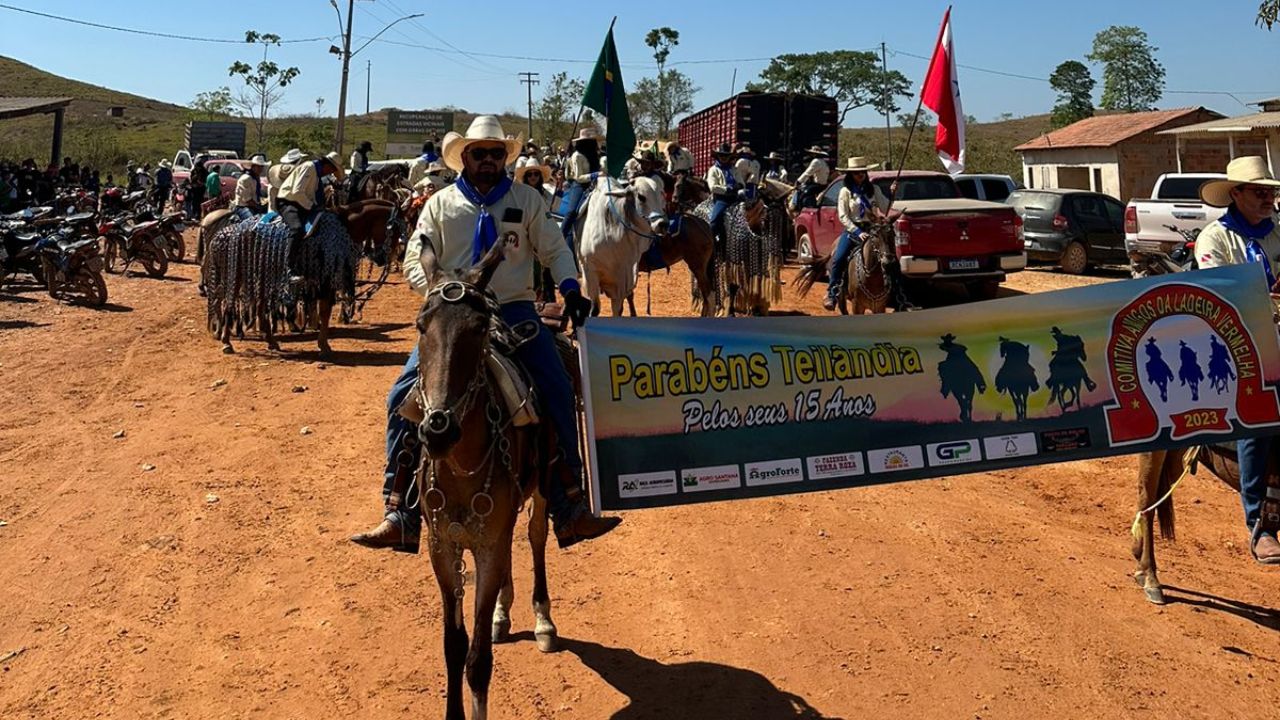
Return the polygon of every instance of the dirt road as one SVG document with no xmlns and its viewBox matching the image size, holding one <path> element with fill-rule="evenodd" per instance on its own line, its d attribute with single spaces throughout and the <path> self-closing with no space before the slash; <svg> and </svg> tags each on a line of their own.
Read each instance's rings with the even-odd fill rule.
<svg viewBox="0 0 1280 720">
<path fill-rule="evenodd" d="M 443 713 L 439 601 L 426 557 L 372 552 L 348 544 L 347 535 L 378 520 L 384 394 L 411 346 L 416 299 L 398 284 L 377 295 L 359 326 L 337 328 L 332 359 L 317 359 L 313 336 L 287 337 L 280 355 L 251 340 L 227 357 L 207 334 L 193 266 L 179 265 L 167 280 L 109 277 L 112 306 L 104 312 L 58 305 L 32 289 L 0 294 L 0 718 L 420 718 Z M 501 718 L 982 718 L 1267 717 L 1280 699 L 1280 575 L 1248 560 L 1238 498 L 1205 476 L 1189 479 L 1178 492 L 1181 541 L 1159 548 L 1174 605 L 1149 606 L 1128 576 L 1135 461 L 1118 458 L 848 491 L 630 513 L 617 533 L 549 558 L 554 612 L 567 649 L 541 656 L 530 639 L 528 544 L 516 548 L 518 642 L 497 648 L 491 708 Z M 653 276 L 654 312 L 687 314 L 686 273 Z M 1079 283 L 1051 272 L 1026 272 L 1010 283 L 1014 291 L 1041 291 Z M 817 312 L 817 297 L 797 305 L 788 286 L 786 309 Z"/>
</svg>

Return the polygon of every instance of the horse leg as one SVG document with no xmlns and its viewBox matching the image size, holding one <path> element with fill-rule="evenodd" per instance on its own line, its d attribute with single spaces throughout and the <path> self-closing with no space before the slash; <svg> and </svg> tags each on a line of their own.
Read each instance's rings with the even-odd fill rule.
<svg viewBox="0 0 1280 720">
<path fill-rule="evenodd" d="M 637 313 L 634 300 L 634 290 L 628 294 L 626 300 L 631 317 L 637 317 Z"/>
<path fill-rule="evenodd" d="M 554 652 L 557 648 L 557 630 L 551 617 L 551 603 L 548 592 L 546 574 L 546 548 L 548 536 L 548 522 L 546 501 L 539 492 L 533 496 L 532 512 L 528 529 L 528 533 L 533 559 L 534 583 L 532 598 L 533 611 L 535 616 L 535 637 L 538 649 L 543 653 Z"/>
<path fill-rule="evenodd" d="M 484 630 L 493 623 L 496 602 L 511 572 L 511 550 L 514 519 L 511 519 L 499 532 L 493 544 L 486 546 L 482 540 L 479 547 L 474 553 L 476 588 L 474 626 L 470 649 L 466 659 L 466 676 L 472 695 L 472 720 L 487 720 L 487 702 L 493 667 L 492 636 Z"/>
<path fill-rule="evenodd" d="M 446 720 L 466 720 L 462 696 L 462 684 L 464 667 L 467 660 L 468 637 L 463 621 L 461 601 L 455 594 L 461 588 L 454 564 L 462 558 L 455 557 L 453 544 L 446 543 L 430 553 L 434 573 L 441 592 L 442 600 L 443 642 L 446 667 Z"/>
<path fill-rule="evenodd" d="M 592 302 L 592 317 L 599 316 L 601 312 L 601 307 L 599 297 L 600 291 L 599 274 L 589 265 L 584 265 L 584 278 L 586 286 L 586 297 Z"/>
<path fill-rule="evenodd" d="M 1133 577 L 1149 601 L 1155 604 L 1165 604 L 1166 600 L 1158 578 L 1154 548 L 1154 523 L 1156 510 L 1140 516 L 1138 531 L 1133 535 L 1132 553 L 1137 564 Z M 1138 482 L 1137 510 L 1141 511 L 1151 506 L 1156 501 L 1160 479 L 1172 457 L 1166 449 L 1140 454 Z"/>
<path fill-rule="evenodd" d="M 330 327 L 330 323 L 333 301 L 328 298 L 323 298 L 318 301 L 318 315 L 316 319 L 318 326 L 318 344 L 319 350 L 322 355 L 327 355 L 332 351 L 328 341 Z"/>
<path fill-rule="evenodd" d="M 219 334 L 218 338 L 222 343 L 222 352 L 225 354 L 234 354 L 234 348 L 231 341 L 232 335 L 233 318 L 231 310 L 223 313 L 223 319 L 222 326 L 219 330 Z"/>
<path fill-rule="evenodd" d="M 513 579 L 509 570 L 504 584 L 499 593 L 494 612 L 491 632 L 492 642 L 496 644 L 506 642 L 510 639 L 510 631 L 511 625 L 510 610 L 514 597 L 514 590 Z"/>
</svg>

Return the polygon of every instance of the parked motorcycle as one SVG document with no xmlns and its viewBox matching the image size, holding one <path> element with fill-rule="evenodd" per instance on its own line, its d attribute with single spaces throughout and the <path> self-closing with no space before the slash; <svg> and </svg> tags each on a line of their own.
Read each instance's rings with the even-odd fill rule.
<svg viewBox="0 0 1280 720">
<path fill-rule="evenodd" d="M 1131 262 L 1131 275 L 1137 278 L 1195 270 L 1199 267 L 1195 257 L 1194 246 L 1202 228 L 1180 229 L 1176 226 L 1167 224 L 1163 226 L 1181 235 L 1184 240 L 1165 252 L 1145 252 L 1133 251 L 1129 254 Z"/>
<path fill-rule="evenodd" d="M 90 306 L 99 307 L 106 303 L 108 294 L 103 274 L 103 261 L 96 238 L 76 236 L 70 229 L 42 238 L 38 243 L 39 255 L 47 288 L 50 296 L 60 301 L 82 300 Z"/>
<path fill-rule="evenodd" d="M 0 287 L 16 275 L 24 273 L 30 275 L 39 283 L 44 283 L 43 267 L 40 261 L 37 245 L 41 239 L 40 234 L 18 224 L 6 223 L 0 233 Z"/>
<path fill-rule="evenodd" d="M 166 214 L 159 219 L 162 229 L 162 234 L 166 241 L 168 257 L 172 262 L 182 262 L 185 257 L 185 242 L 182 234 L 186 229 L 184 213 L 179 211 Z"/>
<path fill-rule="evenodd" d="M 136 223 L 124 216 L 113 218 L 104 218 L 99 225 L 98 232 L 107 272 L 115 272 L 119 259 L 121 273 L 126 272 L 135 261 L 141 263 L 147 275 L 153 278 L 163 278 L 168 269 L 168 242 L 165 238 L 160 221 L 150 220 Z"/>
</svg>

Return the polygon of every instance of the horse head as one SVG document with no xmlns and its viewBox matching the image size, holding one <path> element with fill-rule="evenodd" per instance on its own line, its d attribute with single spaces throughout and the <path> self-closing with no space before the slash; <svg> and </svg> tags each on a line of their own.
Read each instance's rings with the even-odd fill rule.
<svg viewBox="0 0 1280 720">
<path fill-rule="evenodd" d="M 469 411 L 477 407 L 483 411 L 483 403 L 477 403 L 485 385 L 484 357 L 489 347 L 491 322 L 500 310 L 497 300 L 487 287 L 496 269 L 503 259 L 503 245 L 499 242 L 476 264 L 464 270 L 447 274 L 439 268 L 438 260 L 429 242 L 424 241 L 420 260 L 430 288 L 417 319 L 419 357 L 417 393 L 424 417 L 418 429 L 418 436 L 428 457 L 438 459 L 446 456 L 462 437 L 462 425 Z"/>
<path fill-rule="evenodd" d="M 622 200 L 622 209 L 620 213 L 623 223 L 641 234 L 665 234 L 667 226 L 662 182 L 648 177 L 638 177 L 629 184 L 617 184 L 605 191 L 609 197 Z"/>
</svg>

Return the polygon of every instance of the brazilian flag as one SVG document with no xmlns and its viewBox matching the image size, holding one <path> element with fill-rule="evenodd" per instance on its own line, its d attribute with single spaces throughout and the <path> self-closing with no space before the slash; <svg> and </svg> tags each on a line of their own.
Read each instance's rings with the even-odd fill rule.
<svg viewBox="0 0 1280 720">
<path fill-rule="evenodd" d="M 607 121 L 605 149 L 608 165 L 605 169 L 609 175 L 616 178 L 622 176 L 624 166 L 634 151 L 636 140 L 629 112 L 611 26 L 592 76 L 586 88 L 583 104 L 600 114 Z"/>
</svg>

